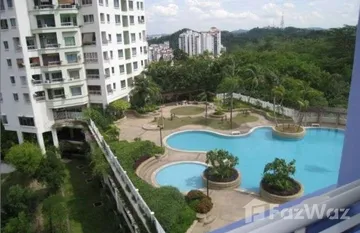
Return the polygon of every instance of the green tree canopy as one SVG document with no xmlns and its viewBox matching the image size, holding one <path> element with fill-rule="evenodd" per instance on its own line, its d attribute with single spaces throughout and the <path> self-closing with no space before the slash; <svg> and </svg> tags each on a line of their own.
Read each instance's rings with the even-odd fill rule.
<svg viewBox="0 0 360 233">
<path fill-rule="evenodd" d="M 5 157 L 5 161 L 12 164 L 21 172 L 30 176 L 34 175 L 36 171 L 37 171 L 43 157 L 41 150 L 37 145 L 30 143 L 26 142 L 21 144 L 11 147 L 8 153 Z"/>
</svg>

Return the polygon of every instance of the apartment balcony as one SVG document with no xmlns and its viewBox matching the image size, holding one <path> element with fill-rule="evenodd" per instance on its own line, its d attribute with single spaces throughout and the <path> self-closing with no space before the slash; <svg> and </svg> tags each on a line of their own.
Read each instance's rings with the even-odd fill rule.
<svg viewBox="0 0 360 233">
<path fill-rule="evenodd" d="M 53 111 L 53 116 L 55 121 L 64 120 L 80 120 L 84 119 L 82 112 L 70 111 Z"/>
<path fill-rule="evenodd" d="M 38 102 L 39 101 L 44 101 L 46 98 L 45 91 L 38 91 L 34 93 L 33 98 L 36 99 L 34 100 Z"/>
<path fill-rule="evenodd" d="M 51 99 L 46 100 L 46 103 L 49 108 L 59 108 L 70 107 L 75 106 L 88 104 L 89 100 L 88 99 L 88 95 L 74 96 L 67 96 L 64 94 L 56 96 L 55 96 Z"/>
<path fill-rule="evenodd" d="M 77 19 L 77 15 L 75 14 L 61 14 L 60 17 L 61 23 L 61 27 L 76 27 L 78 26 Z"/>
<path fill-rule="evenodd" d="M 43 63 L 43 67 L 60 66 L 62 64 L 62 60 L 61 62 L 60 57 L 58 53 L 54 53 L 56 54 L 43 54 L 42 57 Z"/>
<path fill-rule="evenodd" d="M 42 1 L 34 0 L 34 6 L 32 10 L 30 10 L 30 13 L 36 15 L 46 14 L 53 13 L 57 11 L 68 13 L 78 13 L 79 8 L 80 10 L 80 5 L 75 2 L 77 1 L 73 0 L 58 0 L 57 4 L 55 4 L 55 1 L 51 0 L 45 1 L 47 0 L 40 0 Z"/>
</svg>

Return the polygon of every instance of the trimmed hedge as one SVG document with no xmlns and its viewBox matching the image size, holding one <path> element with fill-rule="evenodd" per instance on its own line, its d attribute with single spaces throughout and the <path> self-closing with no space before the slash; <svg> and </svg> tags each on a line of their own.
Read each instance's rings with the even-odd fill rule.
<svg viewBox="0 0 360 233">
<path fill-rule="evenodd" d="M 135 161 L 137 161 L 145 155 L 149 155 L 152 156 L 156 154 L 163 153 L 164 149 L 155 145 L 153 142 L 147 141 L 137 141 L 133 142 L 123 141 L 118 142 L 110 142 L 109 144 L 112 150 L 119 160 L 123 168 L 126 170 L 129 177 L 137 188 L 138 188 L 140 193 L 161 224 L 164 228 L 166 232 L 173 233 L 182 233 L 187 231 L 187 230 L 196 218 L 196 214 L 194 210 L 188 206 L 182 193 L 176 188 L 167 186 L 159 188 L 156 188 L 144 181 L 135 174 L 135 168 L 134 170 Z"/>
<path fill-rule="evenodd" d="M 204 193 L 199 190 L 193 190 L 189 191 L 185 198 L 188 204 L 192 209 L 198 213 L 205 214 L 209 212 L 213 207 L 213 204 L 210 197 L 207 197 Z"/>
</svg>

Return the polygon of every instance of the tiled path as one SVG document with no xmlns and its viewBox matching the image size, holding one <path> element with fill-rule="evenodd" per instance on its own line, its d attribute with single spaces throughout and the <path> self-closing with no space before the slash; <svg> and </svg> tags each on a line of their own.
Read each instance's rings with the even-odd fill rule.
<svg viewBox="0 0 360 233">
<path fill-rule="evenodd" d="M 246 211 L 246 208 L 257 206 L 261 206 L 267 209 L 271 206 L 268 203 L 264 202 L 254 195 L 244 193 L 234 190 L 225 190 L 221 191 L 215 190 L 211 190 L 210 195 L 214 203 L 214 207 L 212 211 L 212 216 L 216 217 L 216 220 L 207 225 L 198 222 L 193 229 L 191 233 L 201 233 L 208 232 L 236 221 L 252 215 L 255 212 Z M 132 141 L 135 138 L 139 137 L 143 140 L 151 140 L 160 146 L 160 135 L 158 130 L 154 131 L 147 131 L 142 128 L 143 125 L 148 123 L 154 119 L 141 119 L 129 116 L 128 116 L 128 118 L 118 124 L 121 131 L 120 134 L 120 139 Z M 156 170 L 168 163 L 180 161 L 205 161 L 205 155 L 200 153 L 195 153 L 179 152 L 166 149 L 167 156 L 154 162 L 145 170 L 139 174 L 143 179 L 150 183 L 153 183 L 153 175 Z M 256 115 L 260 119 L 256 122 L 241 124 L 241 127 L 234 130 L 239 130 L 243 133 L 249 131 L 251 128 L 262 125 L 269 125 L 273 124 L 261 116 Z M 175 132 L 187 129 L 206 129 L 213 130 L 213 129 L 205 126 L 195 125 L 187 125 L 174 130 L 163 130 L 163 137 Z M 163 109 L 163 117 L 170 117 L 170 109 L 174 107 L 167 107 Z M 216 131 L 228 134 L 231 132 L 218 130 Z M 264 209 L 258 207 L 258 211 L 263 211 Z M 200 114 L 192 116 L 195 117 L 201 115 Z"/>
</svg>

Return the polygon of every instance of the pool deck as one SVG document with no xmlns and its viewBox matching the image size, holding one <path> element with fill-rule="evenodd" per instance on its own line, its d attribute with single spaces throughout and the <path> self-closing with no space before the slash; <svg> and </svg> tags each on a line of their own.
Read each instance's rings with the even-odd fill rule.
<svg viewBox="0 0 360 233">
<path fill-rule="evenodd" d="M 235 190 L 210 190 L 210 196 L 215 204 L 210 216 L 217 218 L 212 222 L 205 225 L 202 223 L 196 223 L 189 233 L 202 233 L 210 231 L 229 224 L 233 222 L 253 215 L 257 211 L 247 211 L 247 208 L 253 209 L 254 206 L 261 207 L 259 211 L 263 211 L 266 209 L 275 207 L 277 205 L 270 205 L 266 202 L 262 201 L 258 196 L 251 194 L 245 193 Z M 150 118 L 145 119 L 128 116 L 126 120 L 122 121 L 116 124 L 120 129 L 120 140 L 127 140 L 132 141 L 139 136 L 143 140 L 149 140 L 154 142 L 158 145 L 160 145 L 160 138 L 159 131 L 144 130 L 142 126 L 153 120 Z M 147 182 L 154 185 L 154 176 L 156 171 L 163 166 L 170 163 L 185 161 L 196 161 L 205 162 L 205 153 L 194 153 L 173 151 L 166 148 L 165 156 L 155 161 L 141 171 L 138 175 Z M 263 117 L 259 115 L 255 115 L 260 118 L 258 121 L 249 123 L 242 124 L 239 128 L 231 130 L 215 130 L 209 127 L 198 125 L 188 125 L 172 130 L 163 130 L 162 134 L 163 138 L 175 132 L 192 129 L 204 129 L 211 130 L 222 133 L 228 134 L 232 131 L 241 131 L 241 133 L 246 133 L 252 128 L 257 126 L 274 125 Z M 166 118 L 169 113 L 164 111 L 163 113 Z M 199 114 L 198 115 L 194 115 L 191 117 L 196 117 L 203 114 Z"/>
<path fill-rule="evenodd" d="M 211 231 L 227 225 L 241 219 L 243 219 L 277 206 L 277 205 L 268 203 L 262 200 L 255 194 L 244 193 L 237 190 L 210 190 L 210 195 L 215 206 L 211 212 L 211 216 L 217 218 L 209 224 L 197 223 L 186 233 L 203 233 Z M 194 161 L 205 162 L 205 153 L 183 152 L 171 150 L 166 148 L 165 156 L 155 160 L 139 171 L 138 175 L 143 179 L 156 187 L 155 176 L 156 171 L 166 164 L 177 162 Z M 133 141 L 135 137 L 144 140 L 149 140 L 154 142 L 160 146 L 160 135 L 159 130 L 144 130 L 142 125 L 149 124 L 154 118 L 138 118 L 129 116 L 124 120 L 116 124 L 120 129 L 120 140 L 126 140 Z M 252 114 L 259 118 L 257 122 L 244 123 L 238 128 L 231 130 L 216 130 L 212 128 L 201 125 L 188 125 L 172 130 L 162 130 L 162 136 L 163 138 L 175 132 L 186 130 L 190 130 L 203 129 L 210 130 L 225 134 L 229 134 L 233 131 L 239 131 L 243 134 L 248 132 L 253 128 L 259 126 L 272 126 L 274 123 L 265 119 L 262 115 Z M 170 110 L 180 106 L 163 107 L 163 117 L 170 117 Z M 191 117 L 203 116 L 204 114 L 191 115 Z M 331 125 L 322 125 L 322 127 L 331 127 Z"/>
</svg>

